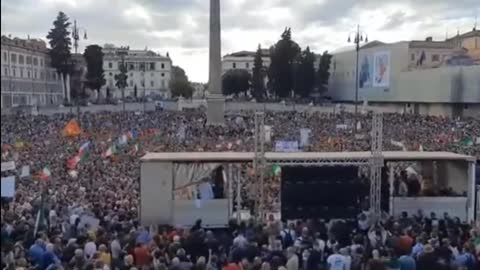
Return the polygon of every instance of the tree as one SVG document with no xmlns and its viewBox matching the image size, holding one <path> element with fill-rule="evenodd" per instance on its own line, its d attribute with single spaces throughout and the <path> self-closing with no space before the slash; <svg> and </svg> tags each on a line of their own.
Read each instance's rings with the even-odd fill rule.
<svg viewBox="0 0 480 270">
<path fill-rule="evenodd" d="M 330 68 L 332 56 L 327 52 L 329 51 L 325 51 L 321 56 L 319 66 L 317 73 L 317 85 L 319 92 L 323 94 L 323 93 L 327 92 L 328 88 L 328 84 L 330 75 Z"/>
<path fill-rule="evenodd" d="M 64 83 L 66 83 L 66 75 L 71 72 L 71 66 L 70 61 L 71 55 L 70 51 L 71 47 L 71 42 L 70 33 L 68 29 L 70 25 L 69 19 L 66 14 L 60 11 L 57 16 L 55 21 L 53 23 L 53 28 L 49 32 L 47 36 L 51 48 L 49 52 L 51 59 L 51 64 L 64 79 Z M 65 91 L 67 88 L 65 84 Z"/>
<path fill-rule="evenodd" d="M 315 53 L 311 52 L 309 47 L 304 50 L 299 58 L 299 64 L 296 70 L 295 83 L 295 93 L 300 96 L 304 98 L 309 97 L 313 90 L 315 86 L 315 67 L 314 69 L 315 61 Z"/>
<path fill-rule="evenodd" d="M 223 75 L 222 80 L 222 91 L 224 95 L 230 95 L 232 94 L 237 95 L 240 93 L 244 93 L 245 95 L 250 88 L 250 81 L 251 77 L 248 71 L 243 69 L 233 69 L 228 71 Z"/>
<path fill-rule="evenodd" d="M 181 96 L 185 98 L 191 98 L 195 89 L 193 87 L 188 80 L 181 79 L 177 78 L 172 78 L 170 82 L 170 90 L 172 94 L 173 97 L 177 97 Z"/>
<path fill-rule="evenodd" d="M 262 100 L 265 96 L 265 89 L 264 76 L 265 78 L 263 63 L 261 46 L 259 44 L 256 54 L 255 54 L 253 71 L 252 78 L 251 83 L 252 81 L 252 94 L 255 98 L 257 100 Z"/>
<path fill-rule="evenodd" d="M 96 45 L 90 45 L 86 47 L 83 56 L 87 65 L 86 85 L 91 89 L 99 91 L 102 86 L 105 85 L 106 81 L 104 77 L 103 60 L 104 55 L 100 46 Z"/>
<path fill-rule="evenodd" d="M 193 94 L 194 90 L 193 86 L 191 84 L 188 80 L 188 78 L 184 70 L 180 67 L 176 66 L 172 66 L 172 77 L 169 84 L 170 90 L 172 94 L 173 97 L 177 97 L 181 96 L 185 98 L 191 98 Z"/>
<path fill-rule="evenodd" d="M 280 97 L 288 97 L 294 86 L 294 63 L 301 51 L 299 45 L 291 39 L 291 28 L 286 28 L 282 35 L 280 40 L 270 49 L 271 63 L 269 70 L 269 87 L 271 87 L 276 95 Z"/>
<path fill-rule="evenodd" d="M 120 73 L 115 75 L 116 84 L 115 84 L 118 89 L 125 89 L 127 85 L 127 78 L 128 80 L 127 69 L 125 64 L 122 60 L 122 63 L 119 68 L 120 72 Z"/>
</svg>

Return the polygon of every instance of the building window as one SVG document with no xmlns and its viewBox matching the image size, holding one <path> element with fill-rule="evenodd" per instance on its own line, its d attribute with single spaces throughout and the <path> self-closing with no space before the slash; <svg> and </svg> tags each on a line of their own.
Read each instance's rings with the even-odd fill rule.
<svg viewBox="0 0 480 270">
<path fill-rule="evenodd" d="M 130 80 L 130 87 L 133 87 L 133 80 Z"/>
<path fill-rule="evenodd" d="M 27 74 L 27 78 L 30 78 L 31 76 L 30 71 L 28 71 Z"/>
<path fill-rule="evenodd" d="M 43 67 L 44 65 L 44 61 L 42 57 L 40 60 L 40 66 Z"/>
<path fill-rule="evenodd" d="M 8 69 L 9 68 L 5 67 L 4 72 L 5 76 L 8 76 Z"/>
<path fill-rule="evenodd" d="M 8 59 L 7 52 L 4 52 L 3 56 L 4 54 L 4 60 L 7 61 L 8 61 Z"/>
<path fill-rule="evenodd" d="M 16 69 L 14 68 L 13 67 L 12 72 L 13 77 L 16 77 Z"/>
<path fill-rule="evenodd" d="M 415 55 L 413 52 L 411 55 L 411 61 L 415 61 Z"/>
<path fill-rule="evenodd" d="M 134 70 L 135 67 L 134 64 L 130 63 L 129 66 L 129 70 Z"/>
<path fill-rule="evenodd" d="M 141 80 L 141 87 L 143 87 L 144 89 L 145 85 L 145 81 L 143 80 Z"/>
<path fill-rule="evenodd" d="M 32 62 L 32 57 L 31 56 L 27 56 L 26 59 L 26 64 L 30 65 Z"/>
<path fill-rule="evenodd" d="M 150 85 L 153 89 L 154 85 L 154 81 L 152 81 L 154 80 L 150 81 Z"/>
<path fill-rule="evenodd" d="M 11 61 L 12 63 L 16 63 L 17 61 L 17 55 L 12 53 L 11 56 Z"/>
<path fill-rule="evenodd" d="M 153 62 L 151 63 L 150 64 L 150 70 L 155 70 L 155 63 Z M 152 72 L 152 74 L 153 74 L 153 73 Z"/>
<path fill-rule="evenodd" d="M 432 54 L 432 62 L 438 62 L 439 60 L 439 55 L 438 54 L 434 54 L 433 56 Z"/>
<path fill-rule="evenodd" d="M 161 80 L 161 85 L 163 90 L 165 87 L 165 81 L 163 80 Z"/>
<path fill-rule="evenodd" d="M 165 64 L 163 62 L 161 65 L 162 70 L 163 69 L 165 68 Z"/>
<path fill-rule="evenodd" d="M 133 72 L 131 72 L 130 75 L 130 77 L 133 77 Z"/>
<path fill-rule="evenodd" d="M 112 62 L 109 62 L 108 65 L 111 70 L 113 66 Z"/>
<path fill-rule="evenodd" d="M 37 79 L 37 75 L 38 75 L 36 70 L 35 72 L 34 70 L 34 78 Z"/>
<path fill-rule="evenodd" d="M 165 75 L 165 73 L 161 73 L 161 77 L 164 77 Z"/>
<path fill-rule="evenodd" d="M 141 71 L 145 71 L 145 64 L 143 63 L 140 64 L 140 69 Z"/>
<path fill-rule="evenodd" d="M 246 68 L 249 69 L 250 67 L 249 63 L 247 62 L 246 64 Z"/>
<path fill-rule="evenodd" d="M 38 58 L 34 57 L 33 60 L 33 64 L 34 66 L 38 66 Z"/>
<path fill-rule="evenodd" d="M 151 72 L 151 77 L 154 77 L 154 72 Z"/>
<path fill-rule="evenodd" d="M 25 60 L 24 62 L 24 56 L 23 55 L 19 55 L 18 60 L 19 64 L 24 64 Z"/>
<path fill-rule="evenodd" d="M 20 77 L 23 78 L 24 74 L 23 73 L 23 69 L 20 69 Z"/>
<path fill-rule="evenodd" d="M 236 63 L 232 63 L 232 68 L 235 69 L 236 67 Z"/>
</svg>

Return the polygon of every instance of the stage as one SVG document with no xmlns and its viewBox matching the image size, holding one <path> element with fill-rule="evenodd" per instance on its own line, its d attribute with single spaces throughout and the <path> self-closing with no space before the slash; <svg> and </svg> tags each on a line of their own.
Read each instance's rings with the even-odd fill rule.
<svg viewBox="0 0 480 270">
<path fill-rule="evenodd" d="M 175 153 L 147 153 L 141 160 L 140 203 L 139 216 L 143 225 L 167 224 L 178 226 L 191 226 L 197 218 L 201 218 L 207 227 L 225 227 L 234 215 L 234 193 L 240 186 L 241 176 L 245 164 L 253 164 L 256 154 L 252 152 L 179 152 Z M 475 157 L 446 152 L 426 152 L 386 151 L 382 153 L 385 163 L 384 169 L 390 172 L 390 195 L 388 211 L 391 215 L 398 215 L 403 211 L 412 212 L 422 209 L 425 213 L 436 212 L 440 215 L 447 211 L 452 216 L 458 216 L 464 221 L 472 221 L 475 217 Z M 393 177 L 394 163 L 415 162 L 422 165 L 423 171 L 426 177 L 430 177 L 434 185 L 444 185 L 450 187 L 456 192 L 463 195 L 456 197 L 428 197 L 404 198 L 394 197 L 393 190 Z M 372 156 L 371 152 L 293 152 L 289 153 L 265 152 L 265 159 L 268 165 L 289 166 L 368 166 Z M 225 197 L 208 200 L 202 200 L 194 197 L 177 199 L 176 192 L 181 189 L 193 185 L 220 167 L 223 171 L 223 178 L 225 182 Z M 451 207 L 453 199 L 456 207 Z"/>
</svg>

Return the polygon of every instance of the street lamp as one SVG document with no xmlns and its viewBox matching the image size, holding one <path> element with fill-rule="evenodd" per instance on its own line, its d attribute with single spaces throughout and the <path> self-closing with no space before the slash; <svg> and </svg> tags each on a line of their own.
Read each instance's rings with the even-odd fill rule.
<svg viewBox="0 0 480 270">
<path fill-rule="evenodd" d="M 72 32 L 72 38 L 73 36 L 74 44 L 75 54 L 77 54 L 78 48 L 78 41 L 80 40 L 79 31 L 79 30 L 83 30 L 84 32 L 84 34 L 83 39 L 86 40 L 88 39 L 86 29 L 78 27 L 77 24 L 76 20 L 74 20 L 74 24 Z"/>
<path fill-rule="evenodd" d="M 84 28 L 79 28 L 75 19 L 72 31 L 72 37 L 74 41 L 74 44 L 75 54 L 79 53 L 78 52 L 78 41 L 80 40 L 79 31 L 81 29 L 85 32 L 84 33 L 83 39 L 86 40 L 87 38 L 87 33 L 85 29 Z M 84 96 L 85 92 L 85 84 L 86 80 L 83 73 L 85 72 L 80 66 L 76 67 L 77 64 L 80 64 L 73 61 L 72 60 L 72 65 L 73 69 L 79 68 L 81 70 L 80 74 L 80 78 L 81 82 L 80 81 L 81 86 L 77 89 L 81 90 L 82 97 Z M 76 93 L 76 97 L 77 109 L 78 116 L 80 119 L 80 92 Z"/>
<path fill-rule="evenodd" d="M 352 32 L 349 34 L 348 41 L 349 43 L 352 42 L 351 37 L 352 33 L 354 36 L 353 42 L 355 43 L 356 47 L 356 67 L 355 71 L 356 75 L 355 80 L 355 117 L 357 117 L 358 111 L 358 89 L 359 81 L 358 83 L 359 71 L 358 72 L 359 64 L 359 59 L 360 43 L 363 42 L 368 43 L 368 38 L 367 34 L 361 31 L 360 32 L 360 27 L 358 24 L 356 32 Z M 365 35 L 365 39 L 364 41 L 364 37 Z M 356 124 L 355 122 L 355 126 L 356 128 Z"/>
</svg>

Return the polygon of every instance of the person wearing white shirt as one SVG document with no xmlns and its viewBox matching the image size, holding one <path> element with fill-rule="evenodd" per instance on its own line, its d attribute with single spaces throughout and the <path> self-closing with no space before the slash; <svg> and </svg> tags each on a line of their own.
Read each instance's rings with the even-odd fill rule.
<svg viewBox="0 0 480 270">
<path fill-rule="evenodd" d="M 299 259 L 297 255 L 296 256 L 295 251 L 293 247 L 289 247 L 288 249 L 287 247 L 287 256 L 288 260 L 286 264 L 286 269 L 289 270 L 299 270 Z"/>
<path fill-rule="evenodd" d="M 347 270 L 347 261 L 345 257 L 345 256 L 338 254 L 338 253 L 335 247 L 334 249 L 334 253 L 327 258 L 327 264 L 328 270 Z"/>
<path fill-rule="evenodd" d="M 340 254 L 344 256 L 346 265 L 345 268 L 345 270 L 351 270 L 352 258 L 349 253 L 349 250 L 346 248 L 344 248 L 340 250 Z"/>
<path fill-rule="evenodd" d="M 91 259 L 97 251 L 97 247 L 94 241 L 91 240 L 85 244 L 84 251 L 85 256 L 87 259 Z"/>
<path fill-rule="evenodd" d="M 204 181 L 206 182 L 201 183 L 198 188 L 199 189 L 200 197 L 201 200 L 209 200 L 214 199 L 214 195 L 212 186 L 210 182 L 208 181 Z"/>
</svg>

